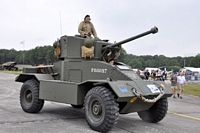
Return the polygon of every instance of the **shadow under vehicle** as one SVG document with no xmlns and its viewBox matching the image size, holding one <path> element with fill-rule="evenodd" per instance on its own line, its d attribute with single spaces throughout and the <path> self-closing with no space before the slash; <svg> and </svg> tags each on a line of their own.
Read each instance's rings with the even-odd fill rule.
<svg viewBox="0 0 200 133">
<path fill-rule="evenodd" d="M 172 93 L 169 87 L 162 81 L 144 81 L 127 65 L 123 63 L 115 61 L 114 64 L 109 64 L 109 60 L 117 59 L 120 53 L 121 45 L 125 43 L 149 34 L 158 32 L 157 26 L 145 32 L 114 44 L 98 39 L 84 38 L 80 36 L 63 36 L 52 44 L 55 49 L 54 53 L 60 60 L 52 65 L 40 66 L 23 69 L 23 73 L 16 77 L 16 82 L 23 82 L 20 93 L 20 103 L 23 110 L 29 113 L 38 113 L 43 107 L 45 100 L 70 104 L 75 108 L 84 108 L 86 121 L 91 129 L 101 132 L 106 132 L 112 129 L 117 123 L 119 114 L 125 114 L 135 112 L 137 112 L 142 120 L 154 123 L 161 121 L 166 115 L 168 108 L 168 102 L 167 97 L 171 97 Z"/>
</svg>

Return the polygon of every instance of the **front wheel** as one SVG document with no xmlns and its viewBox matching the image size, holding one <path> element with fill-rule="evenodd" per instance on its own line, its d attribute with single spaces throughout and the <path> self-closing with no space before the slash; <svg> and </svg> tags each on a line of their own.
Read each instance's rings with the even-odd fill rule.
<svg viewBox="0 0 200 133">
<path fill-rule="evenodd" d="M 112 92 L 105 87 L 101 86 L 97 86 L 97 87 L 92 88 L 87 94 L 84 101 L 84 107 L 86 120 L 91 129 L 92 129 L 99 132 L 107 132 L 113 128 L 117 123 L 119 112 L 118 104 L 115 101 L 114 94 L 113 96 Z"/>
<path fill-rule="evenodd" d="M 29 80 L 28 80 L 22 85 L 20 93 L 20 103 L 23 110 L 28 113 L 37 113 L 42 109 L 44 104 L 44 100 L 39 99 L 39 82 L 37 80 L 33 79 Z"/>
<path fill-rule="evenodd" d="M 139 117 L 143 120 L 149 122 L 156 123 L 162 120 L 165 116 L 167 112 L 168 108 L 168 103 L 167 98 L 163 98 L 159 100 L 155 103 L 154 104 L 152 107 L 147 110 L 138 112 Z"/>
</svg>

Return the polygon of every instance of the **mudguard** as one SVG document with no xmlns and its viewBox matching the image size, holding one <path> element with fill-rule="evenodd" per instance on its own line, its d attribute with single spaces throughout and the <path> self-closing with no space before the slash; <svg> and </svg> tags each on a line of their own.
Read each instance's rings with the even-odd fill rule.
<svg viewBox="0 0 200 133">
<path fill-rule="evenodd" d="M 162 97 L 168 97 L 172 95 L 172 92 L 168 85 L 164 82 L 160 81 L 142 81 L 144 80 L 138 81 L 128 81 L 120 80 L 116 81 L 102 80 L 88 80 L 85 82 L 90 82 L 94 83 L 92 84 L 96 86 L 100 85 L 99 86 L 107 84 L 113 91 L 117 95 L 119 99 L 118 100 L 121 98 L 131 97 L 135 97 L 136 96 L 133 91 L 133 89 L 140 93 L 144 96 L 155 96 L 159 94 L 160 94 L 160 90 L 159 92 L 158 87 L 162 86 L 163 88 L 163 92 L 166 94 Z M 84 82 L 80 83 L 83 84 Z"/>
<path fill-rule="evenodd" d="M 22 82 L 22 83 L 30 79 L 35 78 L 39 81 L 42 80 L 54 80 L 54 78 L 49 74 L 42 74 L 28 73 L 23 73 L 21 74 L 15 78 L 15 81 L 18 82 Z"/>
<path fill-rule="evenodd" d="M 79 83 L 79 87 L 81 85 L 85 86 L 86 84 L 87 86 L 89 85 L 85 83 L 92 83 L 94 87 L 95 86 L 106 86 L 110 88 L 115 94 L 117 97 L 116 96 L 116 101 L 119 103 L 120 109 L 119 113 L 123 114 L 125 113 L 138 112 L 136 111 L 146 110 L 150 108 L 155 103 L 160 99 L 169 97 L 173 94 L 171 90 L 167 84 L 165 82 L 161 81 L 141 81 L 143 80 L 134 81 L 116 80 L 118 81 L 100 80 L 88 80 L 84 83 L 83 81 L 80 85 Z"/>
</svg>

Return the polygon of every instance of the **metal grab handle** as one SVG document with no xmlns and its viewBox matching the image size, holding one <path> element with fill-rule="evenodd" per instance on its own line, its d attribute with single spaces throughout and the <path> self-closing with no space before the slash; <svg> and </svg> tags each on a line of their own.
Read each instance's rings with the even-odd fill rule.
<svg viewBox="0 0 200 133">
<path fill-rule="evenodd" d="M 139 98 L 143 101 L 149 103 L 154 103 L 160 99 L 165 93 L 164 91 L 160 90 L 161 92 L 158 96 L 153 99 L 148 99 L 144 97 L 143 96 L 139 91 L 139 94 L 136 90 L 136 89 L 133 88 L 133 93 Z"/>
</svg>

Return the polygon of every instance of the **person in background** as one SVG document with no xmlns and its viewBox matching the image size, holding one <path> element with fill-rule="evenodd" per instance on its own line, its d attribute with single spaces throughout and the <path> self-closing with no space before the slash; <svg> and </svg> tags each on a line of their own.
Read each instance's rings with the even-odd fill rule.
<svg viewBox="0 0 200 133">
<path fill-rule="evenodd" d="M 183 72 L 180 72 L 180 74 L 177 78 L 178 87 L 179 89 L 179 93 L 177 93 L 177 96 L 181 98 L 182 100 L 183 96 L 182 98 L 182 93 L 184 89 L 184 84 L 188 85 L 186 84 L 185 75 L 184 77 Z"/>
<path fill-rule="evenodd" d="M 136 73 L 139 77 L 140 75 L 140 70 L 138 68 Z"/>
<path fill-rule="evenodd" d="M 164 81 L 165 79 L 165 73 L 164 69 L 161 73 L 161 80 Z"/>
<path fill-rule="evenodd" d="M 146 81 L 147 80 L 149 79 L 150 74 L 147 68 L 145 72 L 144 73 Z"/>
<path fill-rule="evenodd" d="M 165 80 L 167 80 L 167 71 L 165 71 Z"/>
<path fill-rule="evenodd" d="M 176 98 L 177 84 L 177 73 L 175 72 L 171 78 L 170 80 L 171 82 L 171 89 L 173 92 L 174 93 L 173 98 Z"/>
<path fill-rule="evenodd" d="M 188 71 L 187 73 L 186 71 L 185 76 L 186 81 L 188 81 L 189 76 L 188 78 Z"/>
<path fill-rule="evenodd" d="M 155 81 L 156 77 L 156 73 L 153 69 L 151 72 L 151 76 L 154 81 Z"/>
<path fill-rule="evenodd" d="M 95 38 L 98 38 L 97 35 L 96 31 L 93 24 L 89 21 L 91 21 L 90 15 L 86 15 L 84 18 L 84 22 L 83 20 L 79 25 L 78 30 L 78 32 L 83 36 L 91 37 L 92 34 Z"/>
</svg>

